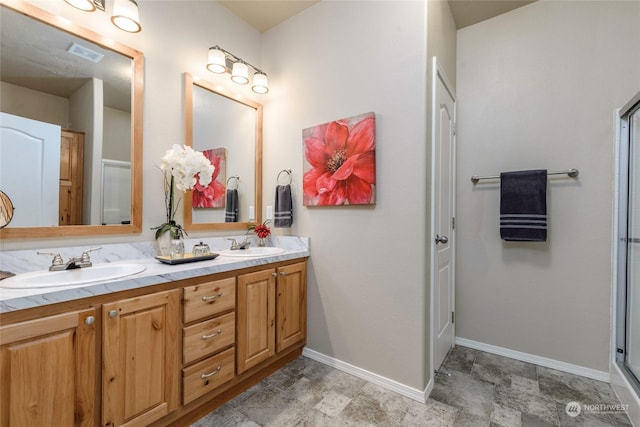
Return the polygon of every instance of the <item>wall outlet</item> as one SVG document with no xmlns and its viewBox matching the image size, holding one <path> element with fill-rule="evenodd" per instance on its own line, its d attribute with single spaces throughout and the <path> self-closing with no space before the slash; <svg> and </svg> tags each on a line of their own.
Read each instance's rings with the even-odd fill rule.
<svg viewBox="0 0 640 427">
<path fill-rule="evenodd" d="M 273 220 L 273 206 L 267 206 L 266 209 L 266 219 L 271 220 Z"/>
<path fill-rule="evenodd" d="M 252 205 L 250 205 L 249 208 L 249 220 L 255 220 L 255 207 Z"/>
</svg>

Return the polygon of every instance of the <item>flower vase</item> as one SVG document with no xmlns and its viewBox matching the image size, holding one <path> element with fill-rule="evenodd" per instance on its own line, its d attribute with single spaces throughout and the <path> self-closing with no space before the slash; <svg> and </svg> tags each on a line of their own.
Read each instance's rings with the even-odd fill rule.
<svg viewBox="0 0 640 427">
<path fill-rule="evenodd" d="M 185 253 L 185 248 L 184 241 L 181 237 L 177 236 L 173 236 L 170 240 L 170 244 L 169 255 L 171 259 L 176 259 L 183 258 Z"/>
<path fill-rule="evenodd" d="M 258 238 L 258 246 L 261 247 L 265 247 L 267 242 L 267 238 Z"/>
<path fill-rule="evenodd" d="M 156 252 L 161 256 L 170 256 L 171 240 L 171 233 L 168 229 L 167 231 L 163 233 L 156 239 L 155 244 Z"/>
</svg>

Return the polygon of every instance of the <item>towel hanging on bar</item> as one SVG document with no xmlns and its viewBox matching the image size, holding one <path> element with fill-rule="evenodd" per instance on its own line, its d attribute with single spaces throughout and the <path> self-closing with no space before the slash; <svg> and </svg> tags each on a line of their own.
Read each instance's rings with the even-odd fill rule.
<svg viewBox="0 0 640 427">
<path fill-rule="evenodd" d="M 278 183 L 276 187 L 275 200 L 274 227 L 281 228 L 291 227 L 293 222 L 293 207 L 291 190 L 292 174 L 291 169 L 284 169 L 277 175 L 277 181 L 278 181 L 282 173 L 288 174 L 289 180 L 287 184 L 281 185 Z"/>
<path fill-rule="evenodd" d="M 544 242 L 547 238 L 547 206 L 546 199 L 547 177 L 547 170 L 531 170 L 527 171 L 500 173 L 500 195 L 500 234 L 502 239 L 506 241 L 521 241 Z"/>
</svg>

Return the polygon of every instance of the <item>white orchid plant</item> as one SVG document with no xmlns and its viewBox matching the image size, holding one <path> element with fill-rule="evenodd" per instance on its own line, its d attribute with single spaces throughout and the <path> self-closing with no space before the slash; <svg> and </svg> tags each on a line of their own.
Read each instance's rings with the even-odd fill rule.
<svg viewBox="0 0 640 427">
<path fill-rule="evenodd" d="M 214 167 L 208 159 L 201 152 L 193 150 L 191 147 L 174 144 L 172 148 L 166 151 L 159 166 L 164 175 L 165 193 L 166 217 L 167 221 L 160 226 L 152 228 L 156 230 L 155 238 L 157 239 L 163 234 L 168 231 L 172 238 L 182 238 L 185 233 L 181 226 L 175 222 L 175 214 L 180 202 L 174 194 L 174 188 L 183 193 L 188 190 L 192 190 L 196 183 L 196 176 L 199 176 L 199 181 L 202 186 L 206 187 L 211 183 Z"/>
</svg>

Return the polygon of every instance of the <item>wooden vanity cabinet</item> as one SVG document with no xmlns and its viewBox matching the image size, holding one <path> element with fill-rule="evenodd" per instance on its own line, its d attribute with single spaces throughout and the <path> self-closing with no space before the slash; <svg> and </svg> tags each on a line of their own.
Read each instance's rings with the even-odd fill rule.
<svg viewBox="0 0 640 427">
<path fill-rule="evenodd" d="M 295 344 L 304 343 L 306 336 L 306 263 L 302 262 L 272 269 L 268 269 L 238 276 L 238 301 L 237 310 L 238 320 L 237 353 L 237 371 L 241 373 Z"/>
<path fill-rule="evenodd" d="M 235 318 L 236 296 L 236 278 L 231 278 L 206 282 L 193 286 L 185 287 L 183 291 L 183 319 L 185 323 L 182 342 L 183 356 L 182 382 L 183 387 L 182 398 L 183 404 L 187 404 L 235 377 Z"/>
<path fill-rule="evenodd" d="M 103 334 L 102 341 L 102 423 L 103 427 L 129 426 L 146 426 L 177 409 L 179 404 L 180 346 L 180 290 L 176 289 L 122 300 L 102 305 Z"/>
<path fill-rule="evenodd" d="M 0 387 L 0 427 L 27 426 L 33 427 L 54 425 L 63 427 L 70 426 L 94 426 L 96 421 L 94 406 L 96 383 L 96 338 L 95 309 L 87 309 L 8 325 L 0 327 L 0 375 L 2 379 Z"/>
</svg>

